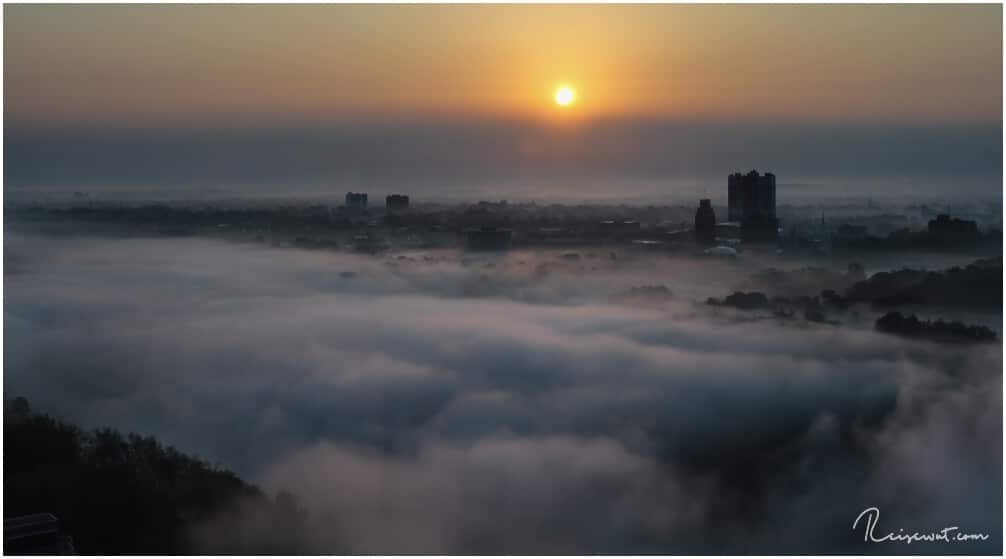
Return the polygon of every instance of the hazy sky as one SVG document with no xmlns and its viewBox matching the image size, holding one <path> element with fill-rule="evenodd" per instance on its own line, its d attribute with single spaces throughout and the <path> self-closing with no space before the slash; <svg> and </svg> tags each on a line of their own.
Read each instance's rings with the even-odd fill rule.
<svg viewBox="0 0 1006 559">
<path fill-rule="evenodd" d="M 367 188 L 420 195 L 585 198 L 589 187 L 606 196 L 717 196 L 729 172 L 755 168 L 774 171 L 783 183 L 821 183 L 828 194 L 976 193 L 1000 196 L 1002 178 L 1002 6 L 725 6 L 679 5 L 624 6 L 274 5 L 16 5 L 4 7 L 5 185 L 12 188 L 100 189 L 290 193 Z M 560 83 L 575 88 L 578 101 L 562 109 L 552 99 Z"/>
<path fill-rule="evenodd" d="M 714 119 L 869 120 L 926 122 L 1001 121 L 1001 6 L 687 6 L 195 6 L 5 5 L 5 117 L 18 122 L 180 122 L 344 119 L 430 116 L 506 118 L 661 117 Z M 560 82 L 572 85 L 580 96 L 574 108 L 561 111 L 550 96 Z"/>
</svg>

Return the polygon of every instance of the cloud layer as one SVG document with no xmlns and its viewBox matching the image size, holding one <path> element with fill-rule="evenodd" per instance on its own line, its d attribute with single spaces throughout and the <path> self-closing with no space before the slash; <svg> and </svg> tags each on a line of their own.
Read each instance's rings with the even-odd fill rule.
<svg viewBox="0 0 1006 559">
<path fill-rule="evenodd" d="M 756 266 L 740 263 L 597 254 L 569 263 L 548 252 L 481 258 L 440 251 L 378 257 L 272 249 L 194 240 L 54 240 L 8 234 L 5 249 L 5 392 L 28 396 L 34 407 L 82 422 L 145 432 L 234 469 L 271 489 L 289 488 L 311 511 L 310 545 L 319 551 L 512 553 L 741 552 L 991 552 L 1002 548 L 1002 346 L 964 348 L 906 341 L 859 327 L 776 323 L 694 303 L 722 293 Z M 927 532 L 949 526 L 992 534 L 987 542 L 935 546 L 864 543 L 851 522 L 869 505 L 883 510 L 877 534 L 902 528 Z M 668 300 L 627 300 L 619 295 L 634 285 L 666 284 L 674 295 Z"/>
</svg>

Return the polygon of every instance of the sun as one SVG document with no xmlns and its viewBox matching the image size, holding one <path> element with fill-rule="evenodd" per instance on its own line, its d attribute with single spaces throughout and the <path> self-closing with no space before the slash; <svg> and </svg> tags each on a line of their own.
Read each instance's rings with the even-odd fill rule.
<svg viewBox="0 0 1006 559">
<path fill-rule="evenodd" d="M 555 91 L 554 96 L 555 103 L 560 106 L 565 107 L 573 104 L 576 98 L 575 90 L 568 86 L 561 86 Z"/>
</svg>

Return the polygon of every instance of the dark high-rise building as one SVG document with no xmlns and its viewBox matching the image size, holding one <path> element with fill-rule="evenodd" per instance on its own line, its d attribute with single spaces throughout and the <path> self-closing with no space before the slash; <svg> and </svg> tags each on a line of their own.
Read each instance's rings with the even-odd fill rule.
<svg viewBox="0 0 1006 559">
<path fill-rule="evenodd" d="M 698 244 L 709 245 L 715 244 L 716 221 L 715 214 L 709 199 L 701 199 L 695 217 L 695 239 Z"/>
<path fill-rule="evenodd" d="M 746 174 L 734 173 L 728 177 L 728 220 L 738 222 L 751 218 L 775 218 L 776 194 L 776 176 L 771 173 L 759 174 L 755 169 Z"/>
<path fill-rule="evenodd" d="M 347 208 L 356 209 L 366 209 L 368 204 L 368 195 L 365 193 L 348 192 L 345 197 L 345 204 Z"/>
<path fill-rule="evenodd" d="M 410 203 L 409 196 L 405 195 L 394 194 L 386 196 L 386 210 L 390 212 L 395 212 L 408 210 Z"/>
<path fill-rule="evenodd" d="M 753 242 L 767 242 L 777 240 L 778 222 L 776 218 L 776 176 L 771 173 L 759 174 L 755 169 L 746 174 L 736 173 L 730 175 L 728 179 L 728 220 L 741 223 L 741 236 L 743 240 Z"/>
<path fill-rule="evenodd" d="M 742 211 L 742 207 L 741 194 L 744 188 L 743 179 L 745 178 L 739 173 L 734 173 L 728 176 L 728 221 L 737 222 L 741 221 Z"/>
</svg>

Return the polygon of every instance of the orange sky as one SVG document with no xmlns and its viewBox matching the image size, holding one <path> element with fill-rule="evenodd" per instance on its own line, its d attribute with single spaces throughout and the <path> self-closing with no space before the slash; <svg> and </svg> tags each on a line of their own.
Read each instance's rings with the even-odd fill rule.
<svg viewBox="0 0 1006 559">
<path fill-rule="evenodd" d="M 378 6 L 8 5 L 4 7 L 5 116 L 9 122 L 113 123 L 360 119 L 397 119 L 435 115 L 456 118 L 591 118 L 606 117 L 710 119 L 867 120 L 926 122 L 994 122 L 1002 120 L 1001 6 L 688 6 Z M 575 107 L 560 114 L 551 96 L 559 83 L 574 85 L 579 96 Z"/>
</svg>

